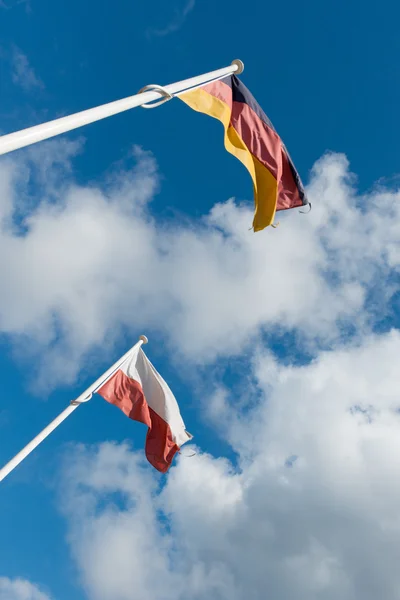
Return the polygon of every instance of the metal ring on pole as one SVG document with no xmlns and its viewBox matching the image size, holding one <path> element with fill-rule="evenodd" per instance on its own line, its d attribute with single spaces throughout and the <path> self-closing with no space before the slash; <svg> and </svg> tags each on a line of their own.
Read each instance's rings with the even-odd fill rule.
<svg viewBox="0 0 400 600">
<path fill-rule="evenodd" d="M 173 97 L 165 88 L 159 85 L 155 85 L 151 84 L 144 87 L 139 90 L 138 94 L 148 91 L 152 90 L 158 92 L 163 98 L 159 101 L 148 104 L 142 104 L 142 108 L 150 109 L 161 105 L 172 99 Z"/>
<path fill-rule="evenodd" d="M 88 401 L 92 398 L 93 394 L 91 392 L 87 397 L 81 400 L 72 400 L 69 405 L 76 406 L 80 404 L 84 403 Z"/>
</svg>

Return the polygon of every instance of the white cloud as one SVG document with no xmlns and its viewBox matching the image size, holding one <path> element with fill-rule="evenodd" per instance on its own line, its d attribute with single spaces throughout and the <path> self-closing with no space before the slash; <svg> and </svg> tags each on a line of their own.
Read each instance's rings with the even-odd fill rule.
<svg viewBox="0 0 400 600">
<path fill-rule="evenodd" d="M 26 580 L 18 578 L 16 579 L 11 579 L 3 577 L 0 577 L 0 600 L 50 600 L 50 597 L 44 593 L 35 585 Z"/>
<path fill-rule="evenodd" d="M 21 352 L 41 357 L 47 385 L 73 380 L 89 354 L 100 349 L 113 359 L 113 345 L 122 329 L 135 335 L 149 328 L 163 333 L 169 346 L 194 364 L 211 363 L 218 356 L 239 355 L 249 343 L 255 343 L 263 331 L 294 331 L 309 351 L 339 343 L 352 332 L 356 338 L 368 332 L 376 316 L 386 311 L 397 286 L 382 283 L 398 272 L 400 261 L 400 193 L 380 188 L 363 197 L 357 195 L 343 155 L 326 155 L 315 165 L 308 190 L 315 207 L 308 217 L 293 211 L 282 216 L 280 228 L 255 234 L 248 230 L 252 217 L 251 205 L 238 207 L 232 200 L 218 205 L 199 222 L 168 225 L 153 218 L 150 202 L 159 186 L 157 168 L 151 154 L 135 149 L 136 166 L 118 166 L 102 181 L 83 186 L 74 180 L 72 160 L 81 145 L 64 140 L 35 146 L 30 151 L 0 161 L 0 252 L 8 258 L 0 267 L 0 331 L 11 336 Z"/>
<path fill-rule="evenodd" d="M 308 191 L 314 208 L 308 217 L 293 211 L 282 216 L 280 228 L 256 234 L 248 231 L 252 218 L 251 206 L 237 206 L 232 200 L 217 205 L 199 222 L 164 223 L 153 218 L 150 203 L 160 184 L 153 156 L 136 148 L 133 162 L 118 166 L 102 180 L 83 186 L 74 179 L 73 158 L 82 146 L 64 139 L 0 161 L 0 253 L 8 258 L 0 266 L 0 331 L 10 337 L 21 351 L 42 359 L 41 374 L 54 383 L 73 380 L 88 358 L 101 348 L 115 359 L 112 347 L 122 329 L 132 334 L 150 328 L 162 333 L 170 347 L 190 364 L 213 365 L 215 358 L 241 356 L 251 346 L 255 351 L 248 378 L 249 390 L 218 388 L 202 409 L 239 458 L 237 465 L 199 452 L 194 458 L 181 458 L 170 472 L 165 489 L 159 490 L 157 476 L 125 445 L 104 444 L 97 450 L 80 448 L 65 477 L 63 501 L 70 528 L 69 541 L 89 597 L 98 600 L 130 600 L 134 589 L 136 598 L 243 600 L 270 597 L 280 600 L 354 600 L 397 599 L 400 582 L 397 566 L 397 549 L 400 542 L 398 465 L 400 430 L 398 407 L 400 334 L 396 331 L 375 337 L 371 332 L 397 292 L 400 260 L 400 193 L 379 187 L 360 197 L 344 155 L 326 155 L 314 166 Z M 301 350 L 314 352 L 315 360 L 304 367 L 284 366 L 262 349 L 261 334 L 278 331 L 293 333 Z"/>
<path fill-rule="evenodd" d="M 399 467 L 400 439 L 399 390 L 400 374 L 396 359 L 400 350 L 400 333 L 394 332 L 378 337 L 370 336 L 358 347 L 322 354 L 315 362 L 302 368 L 284 367 L 264 353 L 255 359 L 253 373 L 256 379 L 257 403 L 247 410 L 235 410 L 236 398 L 228 398 L 227 414 L 219 413 L 227 421 L 227 437 L 239 458 L 237 469 L 226 460 L 199 453 L 193 458 L 181 458 L 169 474 L 166 486 L 160 492 L 149 468 L 142 467 L 142 454 L 131 453 L 126 445 L 102 444 L 98 450 L 79 448 L 74 461 L 68 453 L 68 467 L 62 495 L 71 530 L 70 544 L 89 597 L 98 600 L 130 600 L 135 589 L 135 598 L 176 599 L 260 600 L 264 598 L 310 600 L 374 600 L 379 597 L 396 600 L 400 583 L 397 557 L 400 540 L 398 509 L 400 500 Z M 292 467 L 285 466 L 288 457 L 292 455 Z M 216 422 L 216 432 L 225 431 Z"/>
<path fill-rule="evenodd" d="M 155 28 L 148 29 L 148 35 L 152 35 L 160 37 L 163 37 L 177 31 L 182 27 L 188 16 L 191 13 L 195 6 L 195 0 L 187 0 L 186 4 L 184 5 L 182 9 L 175 9 L 173 19 L 164 27 L 159 29 Z"/>
<path fill-rule="evenodd" d="M 14 83 L 22 88 L 26 91 L 29 91 L 35 89 L 43 89 L 44 85 L 41 79 L 36 74 L 29 62 L 28 58 L 18 47 L 14 46 L 12 50 L 12 79 Z"/>
</svg>

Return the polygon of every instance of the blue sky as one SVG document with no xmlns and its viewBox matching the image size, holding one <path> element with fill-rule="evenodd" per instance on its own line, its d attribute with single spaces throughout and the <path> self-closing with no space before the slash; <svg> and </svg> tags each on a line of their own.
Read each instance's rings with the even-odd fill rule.
<svg viewBox="0 0 400 600">
<path fill-rule="evenodd" d="M 221 483 L 229 480 L 222 456 L 240 470 L 251 469 L 263 452 L 252 441 L 269 433 L 276 442 L 264 441 L 277 464 L 299 454 L 299 437 L 289 435 L 281 457 L 274 428 L 279 410 L 259 429 L 272 396 L 285 406 L 290 394 L 300 406 L 305 399 L 308 377 L 321 377 L 329 348 L 343 383 L 346 379 L 344 352 L 360 366 L 360 375 L 385 357 L 396 338 L 376 342 L 376 356 L 368 354 L 374 330 L 384 335 L 398 327 L 397 134 L 399 127 L 399 8 L 396 3 L 322 2 L 259 3 L 251 7 L 235 1 L 188 0 L 98 3 L 0 0 L 0 132 L 7 133 L 136 93 L 145 84 L 166 84 L 227 65 L 237 57 L 246 67 L 242 77 L 281 134 L 315 205 L 309 216 L 285 214 L 279 230 L 251 234 L 252 187 L 247 172 L 223 149 L 221 125 L 192 111 L 177 100 L 149 112 L 138 108 L 66 135 L 55 142 L 20 151 L 1 159 L 0 205 L 14 224 L 5 221 L 2 248 L 0 323 L 0 463 L 8 460 L 144 332 L 151 340 L 145 351 L 174 390 L 189 430 L 196 436 L 197 459 L 184 458 L 165 489 L 181 489 L 192 465 L 208 481 L 218 471 Z M 68 475 L 68 457 L 94 471 L 91 451 L 104 442 L 130 440 L 133 453 L 118 445 L 118 469 L 128 463 L 148 491 L 149 466 L 135 462 L 144 442 L 145 430 L 97 398 L 78 410 L 0 486 L 0 600 L 19 600 L 16 577 L 32 583 L 56 600 L 161 597 L 145 583 L 136 596 L 113 588 L 102 597 L 95 581 L 101 565 L 82 567 L 78 546 L 92 551 L 91 540 L 76 532 L 102 515 L 115 488 L 87 483 L 100 504 L 76 524 L 62 498 L 80 507 L 81 473 Z M 364 598 L 355 576 L 348 572 L 349 588 L 333 573 L 320 597 Z M 202 544 L 195 531 L 184 529 L 184 509 L 169 500 L 172 528 L 182 527 L 197 549 Z M 360 381 L 349 402 L 367 401 L 360 390 L 375 389 L 371 380 Z M 228 587 L 208 590 L 214 598 L 231 597 Z M 310 599 L 316 595 L 293 575 L 293 583 Z M 349 540 L 343 538 L 340 548 L 324 547 L 336 560 Z M 271 589 L 277 599 L 287 597 L 279 582 Z M 116 512 L 132 511 L 116 496 Z M 322 439 L 303 451 L 313 456 Z M 97 466 L 109 451 L 100 446 Z M 42 600 L 33 587 L 27 600 Z M 293 556 L 293 549 L 281 549 L 285 560 Z M 344 422 L 335 433 L 350 435 Z M 392 401 L 384 398 L 382 411 L 389 411 Z M 368 569 L 372 558 L 362 558 L 362 568 Z M 390 376 L 394 391 L 398 382 L 394 370 Z M 302 378 L 301 365 L 314 370 Z M 322 454 L 331 466 L 340 460 Z M 264 551 L 250 543 L 249 554 Z M 165 476 L 155 479 L 164 490 Z M 314 490 L 307 478 L 303 489 Z M 346 396 L 346 386 L 336 394 Z"/>
</svg>

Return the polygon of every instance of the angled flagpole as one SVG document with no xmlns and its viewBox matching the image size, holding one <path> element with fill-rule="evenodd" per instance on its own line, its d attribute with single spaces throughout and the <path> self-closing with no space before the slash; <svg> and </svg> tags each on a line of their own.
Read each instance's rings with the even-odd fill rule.
<svg viewBox="0 0 400 600">
<path fill-rule="evenodd" d="M 146 86 L 135 95 L 57 119 L 13 133 L 0 136 L 0 155 L 10 152 L 69 131 L 130 109 L 140 106 L 151 108 L 158 105 L 187 90 L 234 73 L 240 74 L 245 67 L 240 60 L 234 60 L 230 66 L 168 85 L 164 87 L 155 85 Z M 153 104 L 147 104 L 161 98 L 164 99 Z"/>
<path fill-rule="evenodd" d="M 0 471 L 0 482 L 23 461 L 49 434 L 53 431 L 81 404 L 89 401 L 94 393 L 108 380 L 135 349 L 148 342 L 147 336 L 142 335 L 134 346 L 91 385 L 75 400 L 46 427 L 29 443 L 4 466 Z"/>
</svg>

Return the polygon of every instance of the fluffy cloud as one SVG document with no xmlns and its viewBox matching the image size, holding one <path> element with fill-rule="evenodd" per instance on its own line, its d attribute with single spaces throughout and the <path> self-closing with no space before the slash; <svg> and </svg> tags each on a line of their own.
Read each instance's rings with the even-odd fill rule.
<svg viewBox="0 0 400 600">
<path fill-rule="evenodd" d="M 39 590 L 39 588 L 28 581 L 23 579 L 11 579 L 3 577 L 0 577 L 0 600 L 50 600 L 49 596 Z"/>
<path fill-rule="evenodd" d="M 14 46 L 12 50 L 12 79 L 15 84 L 21 87 L 26 91 L 29 91 L 33 89 L 40 89 L 44 87 L 44 85 L 40 78 L 38 77 L 29 62 L 28 58 L 18 47 Z M 25 2 L 28 10 L 29 3 Z M 4 4 L 2 4 L 4 8 L 8 7 Z"/>
<path fill-rule="evenodd" d="M 308 217 L 295 211 L 282 215 L 280 227 L 256 234 L 247 230 L 252 217 L 250 206 L 238 206 L 231 200 L 217 205 L 198 223 L 165 224 L 152 217 L 151 200 L 159 187 L 157 167 L 152 155 L 136 148 L 131 161 L 115 167 L 103 180 L 82 186 L 74 180 L 73 158 L 81 145 L 63 140 L 42 145 L 0 162 L 0 251 L 7 259 L 0 268 L 0 331 L 13 337 L 16 344 L 42 357 L 48 374 L 50 366 L 55 382 L 72 381 L 88 355 L 101 347 L 111 354 L 121 329 L 133 333 L 148 328 L 162 333 L 169 345 L 197 365 L 212 362 L 219 356 L 237 354 L 266 331 L 294 331 L 311 351 L 340 342 L 344 336 L 366 334 L 383 310 L 387 310 L 396 289 L 390 282 L 400 265 L 400 193 L 380 188 L 364 196 L 357 196 L 345 156 L 327 154 L 313 168 L 309 189 L 314 208 Z"/>
<path fill-rule="evenodd" d="M 400 581 L 398 567 L 400 486 L 398 477 L 400 445 L 399 385 L 400 373 L 393 359 L 400 352 L 400 334 L 393 332 L 380 337 L 372 336 L 353 348 L 324 353 L 311 364 L 301 367 L 281 366 L 271 355 L 261 354 L 254 359 L 255 394 L 250 406 L 235 408 L 236 402 L 226 396 L 225 407 L 219 402 L 216 432 L 225 434 L 238 458 L 236 463 L 199 452 L 194 458 L 181 458 L 169 474 L 165 488 L 159 489 L 150 469 L 143 467 L 141 454 L 132 453 L 126 445 L 104 444 L 97 449 L 79 447 L 72 462 L 70 453 L 63 487 L 64 508 L 71 527 L 70 542 L 89 597 L 98 600 L 120 600 L 154 598 L 166 600 L 182 598 L 232 600 L 271 598 L 309 600 L 397 598 Z"/>
<path fill-rule="evenodd" d="M 152 155 L 137 148 L 128 164 L 116 166 L 103 180 L 83 186 L 74 179 L 73 158 L 82 146 L 63 140 L 0 161 L 0 252 L 8 258 L 0 267 L 0 330 L 26 352 L 43 357 L 47 378 L 51 365 L 55 382 L 72 381 L 86 358 L 102 347 L 110 354 L 122 328 L 133 334 L 148 327 L 161 333 L 170 347 L 185 355 L 186 364 L 212 365 L 217 358 L 243 355 L 250 342 L 255 350 L 246 383 L 232 392 L 218 385 L 204 410 L 218 433 L 230 444 L 236 461 L 199 452 L 194 458 L 181 458 L 169 474 L 165 487 L 160 488 L 158 479 L 126 445 L 105 444 L 96 449 L 79 447 L 65 474 L 63 490 L 64 511 L 69 523 L 69 541 L 89 597 L 95 600 L 123 600 L 153 598 L 237 600 L 266 598 L 309 600 L 397 598 L 400 583 L 397 567 L 399 486 L 397 480 L 400 431 L 398 396 L 400 377 L 392 359 L 400 353 L 400 338 L 396 331 L 377 336 L 372 333 L 389 313 L 398 287 L 400 223 L 399 192 L 379 187 L 360 197 L 344 155 L 326 155 L 314 166 L 308 191 L 314 206 L 310 215 L 282 214 L 280 227 L 256 235 L 248 231 L 252 216 L 249 206 L 237 206 L 232 200 L 217 205 L 199 222 L 166 224 L 153 218 L 150 202 L 159 188 L 157 166 Z M 285 366 L 262 348 L 262 335 L 273 332 L 294 334 L 302 353 L 310 352 L 315 359 L 304 366 Z"/>
</svg>

